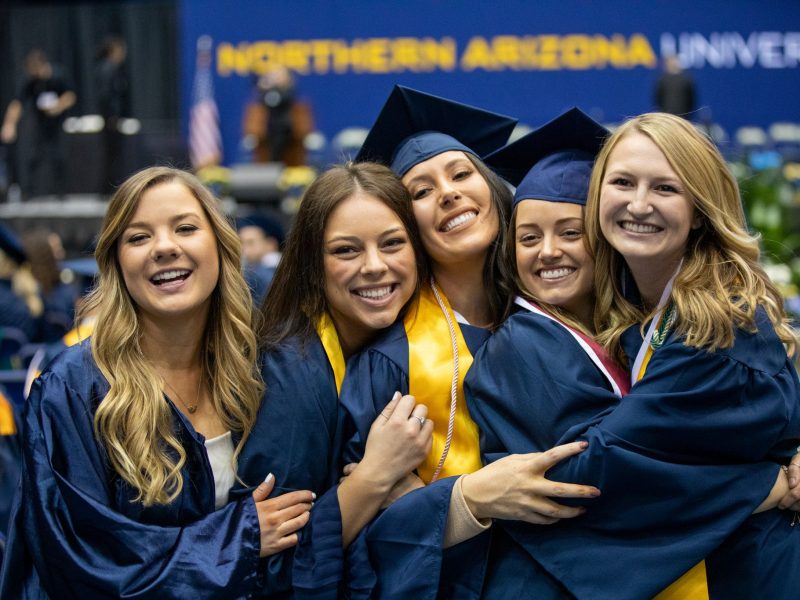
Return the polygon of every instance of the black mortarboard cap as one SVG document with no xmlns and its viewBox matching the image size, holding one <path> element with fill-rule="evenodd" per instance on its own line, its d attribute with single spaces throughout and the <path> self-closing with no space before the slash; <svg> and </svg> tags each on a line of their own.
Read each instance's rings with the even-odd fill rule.
<svg viewBox="0 0 800 600">
<path fill-rule="evenodd" d="M 400 177 L 416 165 L 445 151 L 458 150 L 482 157 L 505 144 L 516 124 L 516 119 L 398 85 L 396 85 L 389 96 L 356 157 L 356 161 L 372 161 L 389 165 Z"/>
<path fill-rule="evenodd" d="M 512 205 L 526 199 L 536 199 L 585 205 L 593 162 L 608 133 L 606 129 L 577 108 L 573 108 L 533 131 L 485 158 L 486 163 L 516 188 Z"/>
</svg>

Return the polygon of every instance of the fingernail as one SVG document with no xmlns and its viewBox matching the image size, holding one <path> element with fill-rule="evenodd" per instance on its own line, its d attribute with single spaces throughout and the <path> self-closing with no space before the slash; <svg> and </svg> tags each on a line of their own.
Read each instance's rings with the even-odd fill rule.
<svg viewBox="0 0 800 600">
<path fill-rule="evenodd" d="M 266 484 L 270 483 L 274 478 L 274 475 L 271 473 L 269 473 L 265 479 L 264 482 Z"/>
<path fill-rule="evenodd" d="M 590 496 L 595 497 L 599 496 L 601 495 L 601 491 L 599 489 L 595 489 L 590 492 Z"/>
<path fill-rule="evenodd" d="M 312 501 L 310 505 L 313 509 L 313 507 L 315 503 L 313 502 Z"/>
<path fill-rule="evenodd" d="M 789 483 L 790 487 L 794 487 L 797 483 L 797 477 L 795 476 L 790 476 L 789 479 Z"/>
<path fill-rule="evenodd" d="M 311 491 L 312 499 L 315 500 L 316 500 L 317 496 L 316 493 L 312 492 Z"/>
<path fill-rule="evenodd" d="M 402 397 L 402 395 L 400 391 L 396 391 L 393 396 L 392 400 L 395 400 L 401 397 Z"/>
<path fill-rule="evenodd" d="M 584 449 L 589 446 L 587 441 L 580 441 L 579 444 L 580 448 Z"/>
</svg>

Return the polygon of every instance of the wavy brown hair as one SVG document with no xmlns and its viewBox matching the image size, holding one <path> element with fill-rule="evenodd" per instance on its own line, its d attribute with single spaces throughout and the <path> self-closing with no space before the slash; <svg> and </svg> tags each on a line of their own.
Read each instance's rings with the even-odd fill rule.
<svg viewBox="0 0 800 600">
<path fill-rule="evenodd" d="M 164 396 L 164 382 L 142 351 L 140 342 L 141 332 L 138 310 L 125 286 L 118 259 L 118 242 L 145 192 L 158 185 L 178 181 L 188 189 L 201 205 L 215 234 L 219 258 L 219 279 L 212 294 L 208 320 L 201 343 L 203 375 L 210 383 L 213 406 L 226 428 L 243 433 L 234 453 L 233 467 L 254 423 L 263 389 L 256 363 L 257 345 L 252 326 L 252 303 L 248 288 L 241 274 L 239 237 L 222 211 L 218 200 L 190 173 L 167 167 L 152 167 L 136 173 L 121 185 L 110 201 L 95 251 L 99 272 L 98 283 L 82 309 L 81 314 L 98 313 L 91 344 L 94 360 L 109 384 L 109 391 L 99 404 L 94 417 L 94 432 L 107 451 L 110 463 L 119 476 L 139 492 L 137 497 L 145 506 L 170 503 L 178 496 L 184 484 L 181 471 L 186 459 L 186 452 L 175 433 L 172 411 Z"/>
<path fill-rule="evenodd" d="M 602 232 L 599 222 L 599 208 L 603 182 L 610 154 L 626 135 L 637 133 L 647 136 L 661 151 L 687 190 L 695 208 L 702 217 L 702 226 L 690 231 L 682 267 L 675 280 L 672 295 L 677 314 L 674 327 L 677 334 L 684 336 L 687 345 L 712 351 L 733 346 L 736 327 L 755 332 L 755 310 L 762 305 L 789 354 L 795 353 L 797 339 L 784 310 L 783 299 L 760 265 L 759 238 L 748 233 L 737 183 L 713 142 L 686 120 L 666 113 L 647 113 L 628 120 L 610 136 L 597 158 L 592 174 L 587 205 L 586 229 L 588 242 L 595 259 L 595 285 L 597 297 L 595 319 L 600 341 L 619 359 L 623 359 L 619 337 L 633 323 L 645 323 L 653 314 L 627 300 L 622 292 L 620 275 L 625 267 L 624 257 L 609 244 Z"/>
<path fill-rule="evenodd" d="M 328 218 L 339 203 L 359 192 L 366 193 L 380 200 L 398 216 L 408 235 L 417 261 L 418 283 L 427 278 L 427 262 L 411 207 L 411 197 L 400 180 L 389 168 L 379 164 L 366 162 L 348 163 L 331 168 L 320 175 L 305 192 L 298 212 L 286 240 L 283 255 L 275 273 L 268 293 L 261 309 L 262 323 L 259 337 L 261 348 L 271 350 L 288 338 L 297 336 L 305 343 L 315 335 L 315 322 L 329 308 L 325 294 L 325 276 L 323 259 L 324 233 Z"/>
<path fill-rule="evenodd" d="M 509 219 L 512 194 L 508 186 L 479 158 L 469 153 L 464 153 L 486 182 L 490 190 L 492 203 L 498 216 L 498 233 L 488 249 L 483 274 L 484 287 L 487 291 L 490 311 L 492 318 L 492 330 L 497 329 L 507 317 L 513 306 L 514 295 L 513 291 L 515 267 L 511 267 L 507 259 L 508 247 L 514 248 L 514 236 L 508 234 Z"/>
</svg>

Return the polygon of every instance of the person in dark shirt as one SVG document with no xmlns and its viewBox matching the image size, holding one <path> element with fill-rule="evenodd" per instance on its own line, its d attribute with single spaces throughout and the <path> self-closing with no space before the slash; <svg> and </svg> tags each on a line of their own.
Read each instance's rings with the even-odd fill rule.
<svg viewBox="0 0 800 600">
<path fill-rule="evenodd" d="M 19 181 L 23 194 L 27 196 L 50 193 L 63 194 L 65 167 L 65 158 L 63 132 L 62 126 L 65 112 L 75 104 L 76 96 L 71 84 L 58 68 L 50 63 L 44 51 L 37 48 L 30 51 L 25 58 L 25 70 L 27 79 L 7 108 L 0 133 L 0 140 L 8 145 L 18 139 L 20 121 L 25 117 L 28 126 L 24 128 L 27 144 L 18 145 L 20 170 Z"/>
<path fill-rule="evenodd" d="M 100 113 L 104 120 L 104 142 L 105 148 L 103 186 L 105 192 L 112 193 L 113 187 L 128 175 L 122 172 L 121 159 L 123 136 L 119 129 L 120 120 L 131 116 L 130 101 L 130 83 L 126 66 L 127 44 L 123 38 L 116 36 L 109 36 L 104 40 L 98 53 L 98 62 L 96 72 L 96 78 Z"/>
<path fill-rule="evenodd" d="M 657 81 L 654 101 L 660 111 L 688 118 L 696 107 L 696 90 L 694 81 L 682 68 L 678 56 L 668 56 L 664 61 L 664 71 Z"/>
</svg>

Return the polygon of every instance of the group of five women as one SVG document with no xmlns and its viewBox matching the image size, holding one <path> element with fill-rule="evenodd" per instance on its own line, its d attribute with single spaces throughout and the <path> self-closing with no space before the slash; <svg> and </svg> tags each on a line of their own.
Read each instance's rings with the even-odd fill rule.
<svg viewBox="0 0 800 600">
<path fill-rule="evenodd" d="M 655 112 L 631 119 L 611 134 L 575 108 L 507 146 L 515 122 L 507 117 L 396 86 L 355 162 L 327 170 L 306 191 L 264 305 L 253 312 L 239 265 L 238 240 L 215 200 L 190 174 L 157 166 L 130 177 L 112 198 L 95 253 L 101 275 L 86 308 L 99 314 L 92 339 L 61 354 L 36 381 L 25 409 L 23 469 L 2 575 L 2 597 L 242 598 L 246 597 L 453 598 L 707 598 L 794 597 L 800 587 L 800 534 L 791 527 L 797 498 L 800 393 L 793 359 L 796 341 L 777 292 L 758 264 L 758 241 L 747 233 L 736 184 L 714 145 L 685 120 Z"/>
</svg>

